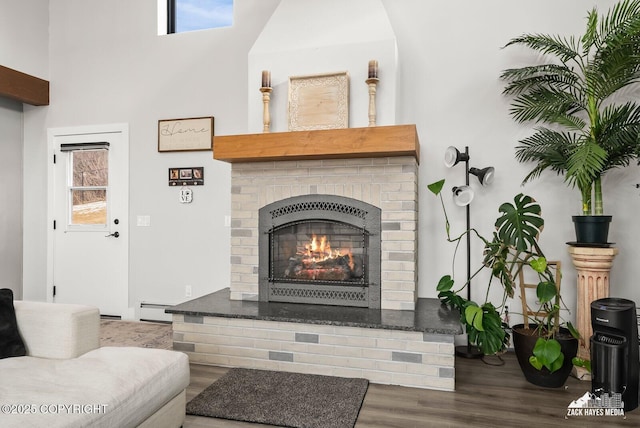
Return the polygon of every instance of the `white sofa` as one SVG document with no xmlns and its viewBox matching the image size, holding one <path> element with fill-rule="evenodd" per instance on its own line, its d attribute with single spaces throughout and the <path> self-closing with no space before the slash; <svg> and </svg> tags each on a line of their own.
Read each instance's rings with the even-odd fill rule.
<svg viewBox="0 0 640 428">
<path fill-rule="evenodd" d="M 185 417 L 185 390 L 190 380 L 188 356 L 183 353 L 167 350 L 127 347 L 99 347 L 100 316 L 97 308 L 78 305 L 14 301 L 18 328 L 26 346 L 28 356 L 0 359 L 0 427 L 44 427 L 48 428 L 63 427 L 181 427 Z"/>
</svg>

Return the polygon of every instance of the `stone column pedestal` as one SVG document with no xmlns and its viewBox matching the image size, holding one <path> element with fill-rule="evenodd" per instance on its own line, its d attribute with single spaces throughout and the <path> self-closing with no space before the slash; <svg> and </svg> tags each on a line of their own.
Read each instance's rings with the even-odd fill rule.
<svg viewBox="0 0 640 428">
<path fill-rule="evenodd" d="M 609 277 L 614 258 L 619 251 L 615 248 L 585 247 L 569 246 L 569 252 L 577 271 L 577 296 L 576 327 L 581 335 L 577 356 L 583 359 L 590 360 L 590 338 L 593 334 L 591 322 L 590 304 L 595 300 L 609 297 Z M 591 380 L 589 373 L 581 368 L 577 368 L 577 379 Z"/>
</svg>

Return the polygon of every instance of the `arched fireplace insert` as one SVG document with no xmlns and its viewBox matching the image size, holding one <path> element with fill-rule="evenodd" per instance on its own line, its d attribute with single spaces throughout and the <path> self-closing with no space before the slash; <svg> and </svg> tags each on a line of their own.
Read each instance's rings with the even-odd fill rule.
<svg viewBox="0 0 640 428">
<path fill-rule="evenodd" d="M 259 209 L 259 301 L 272 301 L 380 308 L 381 256 L 381 210 L 373 205 L 355 199 L 333 195 L 304 195 L 276 201 Z"/>
</svg>

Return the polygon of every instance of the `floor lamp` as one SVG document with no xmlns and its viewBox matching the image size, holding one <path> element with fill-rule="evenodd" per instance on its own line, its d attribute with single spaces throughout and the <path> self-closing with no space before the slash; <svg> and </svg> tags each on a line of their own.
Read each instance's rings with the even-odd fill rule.
<svg viewBox="0 0 640 428">
<path fill-rule="evenodd" d="M 495 169 L 492 167 L 488 167 L 481 169 L 469 167 L 469 148 L 465 146 L 465 152 L 460 152 L 455 146 L 449 146 L 445 152 L 445 166 L 450 168 L 461 162 L 465 163 L 465 185 L 452 188 L 454 203 L 459 206 L 464 206 L 466 211 L 466 230 L 471 230 L 470 219 L 470 204 L 474 197 L 474 192 L 470 186 L 469 177 L 472 175 L 476 176 L 482 185 L 488 185 L 493 181 Z M 467 358 L 478 358 L 484 355 L 477 347 L 471 345 L 467 336 L 467 345 L 462 345 L 455 348 L 456 355 Z M 467 300 L 471 300 L 471 234 L 467 233 L 466 237 L 467 255 Z"/>
</svg>

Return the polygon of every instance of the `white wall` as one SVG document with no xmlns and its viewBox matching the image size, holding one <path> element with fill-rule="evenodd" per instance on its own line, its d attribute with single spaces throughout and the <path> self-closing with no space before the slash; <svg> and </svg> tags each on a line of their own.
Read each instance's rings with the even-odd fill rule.
<svg viewBox="0 0 640 428">
<path fill-rule="evenodd" d="M 8 67 L 47 80 L 49 73 L 48 43 L 49 37 L 49 0 L 0 0 L 0 65 Z M 0 144 L 10 146 L 0 148 L 0 152 L 4 151 L 2 162 L 8 166 L 8 170 L 3 175 L 3 185 L 22 190 L 23 182 L 31 184 L 26 189 L 34 188 L 38 189 L 36 198 L 43 197 L 41 192 L 46 186 L 45 175 L 33 171 L 45 171 L 41 168 L 29 169 L 22 168 L 22 158 L 28 159 L 29 165 L 33 165 L 32 146 L 46 147 L 45 117 L 48 107 L 35 107 L 21 104 L 4 110 L 2 129 L 4 133 L 10 129 L 18 129 L 20 134 L 8 133 Z M 28 195 L 21 195 L 20 199 L 5 194 L 7 204 L 0 204 L 0 215 L 10 222 L 6 233 L 0 234 L 3 244 L 12 249 L 12 256 L 5 260 L 5 265 L 1 270 L 6 273 L 3 278 L 11 278 L 10 282 L 24 282 L 38 276 L 38 272 L 31 271 L 22 272 L 23 246 L 26 257 L 41 260 L 47 255 L 43 252 L 39 251 L 42 239 L 46 232 L 45 225 L 31 222 L 32 212 L 42 212 L 41 200 L 37 199 L 34 207 Z M 44 299 L 44 290 L 34 295 L 27 291 L 23 296 L 23 287 L 21 283 L 14 290 L 17 296 Z M 35 282 L 43 285 L 44 275 L 40 276 Z M 10 214 L 6 212 L 11 205 L 13 210 Z M 22 230 L 23 223 L 31 226 Z M 18 208 L 9 204 L 19 203 Z"/>
<path fill-rule="evenodd" d="M 48 45 L 49 27 L 48 22 L 49 0 L 0 0 L 0 54 L 0 65 L 14 69 L 47 80 L 48 78 Z"/>
<path fill-rule="evenodd" d="M 22 167 L 22 128 L 23 124 L 22 115 L 22 103 L 0 97 L 0 160 L 0 211 L 0 288 L 9 288 L 13 290 L 15 299 L 20 299 L 22 295 Z"/>
<path fill-rule="evenodd" d="M 46 122 L 49 127 L 129 122 L 131 135 L 131 225 L 138 215 L 151 215 L 151 228 L 131 227 L 130 302 L 148 298 L 159 301 L 184 301 L 184 285 L 192 284 L 195 297 L 229 285 L 229 233 L 222 223 L 229 211 L 229 165 L 211 160 L 211 153 L 179 154 L 156 153 L 157 119 L 211 115 L 216 117 L 216 135 L 247 132 L 249 95 L 247 54 L 279 1 L 275 0 L 237 0 L 234 28 L 158 37 L 156 33 L 156 0 L 125 1 L 57 0 L 50 3 L 50 77 L 52 84 L 52 102 Z M 604 11 L 615 2 L 608 0 L 541 0 L 533 3 L 506 0 L 426 2 L 422 0 L 382 0 L 397 38 L 399 62 L 397 123 L 417 123 L 421 143 L 420 192 L 420 297 L 434 297 L 437 279 L 449 271 L 453 246 L 446 243 L 441 212 L 435 198 L 425 189 L 427 184 L 443 177 L 451 184 L 460 184 L 464 174 L 460 167 L 449 170 L 442 165 L 443 152 L 448 145 L 470 146 L 472 166 L 495 165 L 497 181 L 491 188 L 477 189 L 472 209 L 472 223 L 486 235 L 491 233 L 498 206 L 523 190 L 541 202 L 546 223 L 541 242 L 548 256 L 564 261 L 563 287 L 566 304 L 575 309 L 575 274 L 564 243 L 573 239 L 571 216 L 579 211 L 579 194 L 565 187 L 561 178 L 549 175 L 522 188 L 520 182 L 530 168 L 514 161 L 515 141 L 531 133 L 530 127 L 516 125 L 508 115 L 508 100 L 501 95 L 503 86 L 498 77 L 502 69 L 522 65 L 533 58 L 519 49 L 500 49 L 509 39 L 524 32 L 581 33 L 587 9 L 596 4 Z M 634 282 L 640 275 L 640 266 L 635 263 L 633 241 L 640 231 L 632 217 L 640 204 L 640 192 L 632 186 L 640 181 L 637 166 L 609 175 L 604 182 L 606 210 L 615 217 L 610 236 L 620 250 L 612 274 L 612 294 L 640 302 L 640 289 Z M 205 166 L 206 186 L 195 190 L 193 205 L 178 205 L 176 190 L 165 185 L 168 166 Z M 40 280 L 45 264 L 41 247 L 25 240 L 25 271 L 31 271 L 29 281 L 25 276 L 25 295 L 44 296 L 44 285 Z M 25 200 L 29 200 L 30 210 L 45 209 L 47 197 L 39 180 L 25 181 Z M 30 143 L 30 155 L 25 157 L 25 170 L 46 172 L 43 143 Z M 464 211 L 448 204 L 454 234 L 464 228 Z M 475 281 L 473 297 L 480 300 L 486 289 L 484 279 Z M 27 223 L 29 228 L 42 224 L 42 214 L 35 214 Z M 457 274 L 460 279 L 465 275 L 464 259 L 460 257 Z M 475 264 L 480 260 L 481 248 L 478 243 L 473 250 Z M 194 247 L 194 252 L 181 252 L 179 248 Z"/>
</svg>

